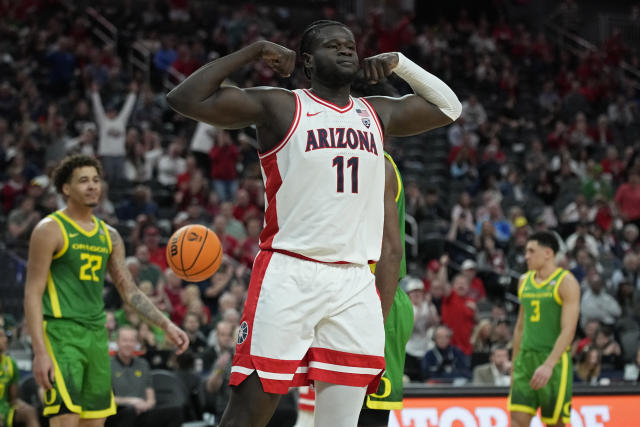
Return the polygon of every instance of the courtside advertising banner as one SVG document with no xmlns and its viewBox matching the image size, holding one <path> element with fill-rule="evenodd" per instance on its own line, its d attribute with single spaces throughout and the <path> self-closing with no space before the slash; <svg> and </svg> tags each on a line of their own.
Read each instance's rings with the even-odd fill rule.
<svg viewBox="0 0 640 427">
<path fill-rule="evenodd" d="M 494 397 L 448 397 L 444 398 L 408 397 L 404 399 L 404 409 L 391 411 L 389 427 L 509 427 L 509 413 L 506 408 L 507 398 L 500 396 Z M 572 397 L 571 422 L 570 427 L 619 427 L 640 426 L 640 396 L 634 395 L 607 395 L 595 396 L 576 396 Z M 531 427 L 544 427 L 538 415 L 531 422 Z"/>
</svg>

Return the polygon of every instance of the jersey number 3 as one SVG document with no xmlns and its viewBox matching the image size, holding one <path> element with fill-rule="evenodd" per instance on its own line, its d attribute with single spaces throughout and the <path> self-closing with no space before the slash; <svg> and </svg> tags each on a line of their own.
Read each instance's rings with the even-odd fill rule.
<svg viewBox="0 0 640 427">
<path fill-rule="evenodd" d="M 81 266 L 80 270 L 79 279 L 85 281 L 99 281 L 99 278 L 96 272 L 101 269 L 102 265 L 102 257 L 98 255 L 92 255 L 88 253 L 80 253 L 80 259 L 86 262 Z"/>
<path fill-rule="evenodd" d="M 531 300 L 531 305 L 533 309 L 533 313 L 530 317 L 530 321 L 533 322 L 539 322 L 540 320 L 540 301 L 538 300 Z"/>
<path fill-rule="evenodd" d="M 344 156 L 336 156 L 333 160 L 332 167 L 337 167 L 337 193 L 344 193 Z M 352 157 L 347 160 L 347 168 L 351 168 L 351 189 L 352 193 L 358 193 L 358 167 L 359 157 Z"/>
</svg>

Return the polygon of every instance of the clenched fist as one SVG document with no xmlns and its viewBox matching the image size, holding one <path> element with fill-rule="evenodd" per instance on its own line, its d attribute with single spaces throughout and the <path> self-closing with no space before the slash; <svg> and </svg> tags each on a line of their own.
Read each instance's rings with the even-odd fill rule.
<svg viewBox="0 0 640 427">
<path fill-rule="evenodd" d="M 271 42 L 265 41 L 263 43 L 261 54 L 263 60 L 273 69 L 283 77 L 289 77 L 295 68 L 296 55 L 295 51 Z"/>
<path fill-rule="evenodd" d="M 364 59 L 362 66 L 366 80 L 374 84 L 384 79 L 389 76 L 397 65 L 399 60 L 398 54 L 394 52 L 384 53 L 369 57 Z"/>
</svg>

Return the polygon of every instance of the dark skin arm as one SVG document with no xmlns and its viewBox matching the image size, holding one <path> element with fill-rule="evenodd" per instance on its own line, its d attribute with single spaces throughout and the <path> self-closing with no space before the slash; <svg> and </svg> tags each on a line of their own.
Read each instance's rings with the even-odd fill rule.
<svg viewBox="0 0 640 427">
<path fill-rule="evenodd" d="M 291 74 L 295 66 L 295 52 L 289 49 L 267 41 L 259 41 L 226 56 L 217 59 L 203 66 L 182 82 L 167 95 L 167 101 L 170 107 L 184 116 L 222 128 L 236 129 L 255 124 L 258 128 L 260 148 L 262 152 L 267 151 L 278 143 L 286 134 L 295 114 L 295 96 L 288 90 L 270 87 L 262 87 L 242 89 L 235 87 L 221 87 L 225 78 L 253 61 L 262 59 L 282 76 L 287 77 Z"/>
<path fill-rule="evenodd" d="M 153 324 L 158 326 L 164 330 L 168 339 L 178 347 L 178 354 L 183 352 L 189 347 L 189 340 L 185 332 L 180 329 L 162 314 L 141 290 L 137 287 L 125 262 L 125 251 L 124 244 L 118 232 L 111 227 L 108 227 L 112 243 L 112 250 L 107 267 L 112 280 L 124 302 L 128 303 L 136 310 L 139 315 Z"/>
<path fill-rule="evenodd" d="M 393 167 L 389 160 L 385 158 L 385 180 L 384 203 L 384 221 L 382 246 L 380 260 L 376 263 L 375 278 L 375 282 L 380 294 L 383 316 L 385 322 L 390 311 L 398 285 L 398 279 L 400 264 L 402 259 L 403 251 L 402 243 L 398 223 L 398 212 L 396 202 L 396 196 L 398 192 L 398 185 L 396 175 Z"/>
<path fill-rule="evenodd" d="M 437 107 L 418 95 L 412 94 L 397 98 L 378 96 L 374 96 L 366 98 L 372 105 L 383 123 L 386 135 L 393 136 L 409 136 L 419 134 L 429 130 L 447 125 L 454 121 L 446 115 Z M 365 59 L 362 66 L 367 80 L 374 83 L 389 76 L 397 65 L 399 59 L 396 53 L 391 52 L 377 55 Z"/>
</svg>

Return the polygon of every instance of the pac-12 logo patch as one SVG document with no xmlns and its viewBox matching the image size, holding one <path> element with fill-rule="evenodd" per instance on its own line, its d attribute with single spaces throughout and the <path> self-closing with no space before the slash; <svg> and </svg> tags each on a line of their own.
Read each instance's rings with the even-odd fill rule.
<svg viewBox="0 0 640 427">
<path fill-rule="evenodd" d="M 243 321 L 240 326 L 238 332 L 237 342 L 238 344 L 242 344 L 246 339 L 248 335 L 249 331 L 249 329 L 248 325 L 246 321 Z"/>
<path fill-rule="evenodd" d="M 362 121 L 364 125 L 368 128 L 369 128 L 371 123 L 370 124 L 370 119 L 366 118 L 362 118 Z"/>
</svg>

